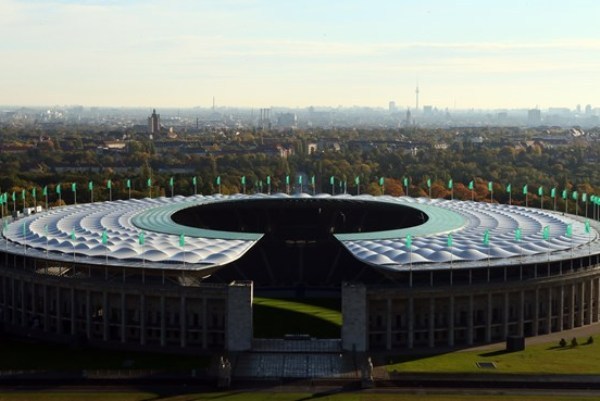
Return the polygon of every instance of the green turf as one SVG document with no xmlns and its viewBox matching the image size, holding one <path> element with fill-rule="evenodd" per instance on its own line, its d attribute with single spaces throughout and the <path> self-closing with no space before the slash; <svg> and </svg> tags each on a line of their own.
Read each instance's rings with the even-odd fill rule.
<svg viewBox="0 0 600 401">
<path fill-rule="evenodd" d="M 514 352 L 505 352 L 503 347 L 484 351 L 458 351 L 450 353 L 432 356 L 410 356 L 406 355 L 389 358 L 388 371 L 410 372 L 445 373 L 507 373 L 530 374 L 600 374 L 600 342 L 585 345 L 560 347 L 556 344 L 543 344 L 528 346 L 524 351 Z M 496 369 L 483 369 L 476 366 L 476 362 L 492 362 L 496 363 Z M 580 338 L 578 343 L 582 344 L 586 339 Z"/>
<path fill-rule="evenodd" d="M 319 338 L 339 338 L 340 334 L 342 317 L 341 316 L 339 299 L 305 299 L 300 300 L 265 298 L 255 297 L 253 302 L 254 338 L 280 338 L 287 334 L 307 334 Z"/>
<path fill-rule="evenodd" d="M 210 361 L 210 357 L 206 356 L 175 355 L 94 349 L 90 348 L 82 349 L 73 348 L 62 345 L 45 344 L 5 338 L 0 338 L 0 369 L 35 369 L 58 370 L 105 369 L 120 369 L 124 368 L 143 369 L 186 370 L 207 367 Z"/>
</svg>

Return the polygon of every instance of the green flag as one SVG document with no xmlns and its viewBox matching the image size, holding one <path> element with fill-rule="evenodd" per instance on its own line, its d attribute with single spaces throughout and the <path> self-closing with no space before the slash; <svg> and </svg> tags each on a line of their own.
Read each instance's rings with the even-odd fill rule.
<svg viewBox="0 0 600 401">
<path fill-rule="evenodd" d="M 510 183 L 506 186 L 506 191 L 507 193 L 511 193 L 512 189 L 512 187 Z"/>
<path fill-rule="evenodd" d="M 192 176 L 192 183 L 195 187 L 197 184 L 197 179 L 195 175 L 193 178 Z"/>
<path fill-rule="evenodd" d="M 565 201 L 567 198 L 567 189 L 564 189 L 562 193 L 562 197 Z"/>
<path fill-rule="evenodd" d="M 138 236 L 138 241 L 139 245 L 144 245 L 145 241 L 145 235 L 143 231 L 141 231 Z"/>
<path fill-rule="evenodd" d="M 448 189 L 452 189 L 453 187 L 453 180 L 451 179 L 449 179 L 448 184 Z"/>
<path fill-rule="evenodd" d="M 427 187 L 430 188 L 431 188 L 431 179 L 428 178 L 427 181 Z"/>
<path fill-rule="evenodd" d="M 450 248 L 453 246 L 453 238 L 452 234 L 448 234 L 447 241 L 447 247 Z"/>
<path fill-rule="evenodd" d="M 32 196 L 35 200 L 36 198 L 36 187 L 33 187 L 31 193 L 32 191 Z"/>
<path fill-rule="evenodd" d="M 22 198 L 20 199 L 24 201 L 26 198 L 26 190 L 24 189 L 22 189 L 21 197 Z"/>
<path fill-rule="evenodd" d="M 357 185 L 357 187 L 360 183 L 360 177 L 358 176 L 356 176 L 354 182 L 355 180 L 355 185 Z"/>
<path fill-rule="evenodd" d="M 573 228 L 572 224 L 568 224 L 566 228 L 566 234 L 565 232 L 566 237 L 571 238 L 573 233 Z"/>
<path fill-rule="evenodd" d="M 93 189 L 93 182 L 91 181 L 90 180 L 88 184 L 88 188 L 91 192 Z"/>
<path fill-rule="evenodd" d="M 185 245 L 185 238 L 183 232 L 181 235 L 180 233 L 179 240 L 179 245 L 182 247 L 186 246 Z"/>
<path fill-rule="evenodd" d="M 591 230 L 590 227 L 590 222 L 591 221 L 587 220 L 585 222 L 585 232 L 589 234 Z"/>
<path fill-rule="evenodd" d="M 379 184 L 382 188 L 384 185 L 384 177 L 380 177 L 379 182 Z"/>
<path fill-rule="evenodd" d="M 539 196 L 543 196 L 543 188 L 541 185 L 538 189 L 538 194 Z"/>
<path fill-rule="evenodd" d="M 576 201 L 578 200 L 578 192 L 576 191 L 575 190 L 572 194 L 572 199 Z"/>
<path fill-rule="evenodd" d="M 107 179 L 107 186 L 106 184 L 107 189 L 112 189 L 112 183 L 110 178 L 108 181 Z"/>
<path fill-rule="evenodd" d="M 542 233 L 544 241 L 545 240 L 549 240 L 550 236 L 550 228 L 549 226 L 545 226 L 543 229 L 543 233 Z"/>
<path fill-rule="evenodd" d="M 330 185 L 334 185 L 335 179 L 334 175 L 333 177 L 332 175 L 330 178 Z"/>
<path fill-rule="evenodd" d="M 300 185 L 304 184 L 303 183 L 302 175 L 299 175 L 298 178 L 298 184 Z"/>
<path fill-rule="evenodd" d="M 70 235 L 71 240 L 75 241 L 76 239 L 75 231 L 73 228 Z"/>
<path fill-rule="evenodd" d="M 516 241 L 520 241 L 522 237 L 522 232 L 520 228 L 519 227 L 515 229 L 515 239 Z"/>
<path fill-rule="evenodd" d="M 488 246 L 489 245 L 490 237 L 489 231 L 487 228 L 484 232 L 483 239 L 482 241 L 484 245 Z"/>
<path fill-rule="evenodd" d="M 44 186 L 43 189 L 43 196 L 47 196 L 48 195 L 47 186 Z"/>
<path fill-rule="evenodd" d="M 406 177 L 403 178 L 403 183 L 404 187 L 408 187 L 408 178 Z"/>
<path fill-rule="evenodd" d="M 131 180 L 129 179 L 127 179 L 126 184 L 127 189 L 131 189 Z"/>
<path fill-rule="evenodd" d="M 526 183 L 523 187 L 523 194 L 526 195 L 527 195 L 528 191 L 528 187 Z"/>
<path fill-rule="evenodd" d="M 243 176 L 241 178 L 241 185 L 246 185 L 246 178 L 247 177 Z"/>
<path fill-rule="evenodd" d="M 492 192 L 493 190 L 493 183 L 494 182 L 490 181 L 488 183 L 488 191 Z"/>
<path fill-rule="evenodd" d="M 583 193 L 582 196 L 582 202 L 587 202 L 587 193 Z"/>
<path fill-rule="evenodd" d="M 266 181 L 267 185 L 270 185 L 271 183 L 271 177 L 269 176 L 267 176 Z"/>
<path fill-rule="evenodd" d="M 315 181 L 316 183 L 315 178 L 315 177 L 314 174 L 311 178 L 311 184 L 314 188 L 315 186 Z"/>
<path fill-rule="evenodd" d="M 57 185 L 55 189 L 57 194 L 61 194 L 61 185 L 60 183 L 58 184 Z"/>
<path fill-rule="evenodd" d="M 12 195 L 12 201 L 15 202 L 16 202 L 16 194 L 13 190 Z"/>
<path fill-rule="evenodd" d="M 474 182 L 475 181 L 471 180 L 468 185 L 468 189 L 471 190 L 475 189 L 474 188 Z"/>
<path fill-rule="evenodd" d="M 169 185 L 171 188 L 174 187 L 174 177 L 170 177 L 169 184 Z"/>
<path fill-rule="evenodd" d="M 216 185 L 220 186 L 221 184 L 221 178 L 222 177 L 218 176 L 216 178 Z"/>
<path fill-rule="evenodd" d="M 410 234 L 409 233 L 406 237 L 406 241 L 405 243 L 407 248 L 410 250 L 412 246 L 412 238 Z"/>
<path fill-rule="evenodd" d="M 76 188 L 77 186 L 75 182 L 73 182 L 71 186 L 71 188 L 72 192 L 76 192 Z"/>
<path fill-rule="evenodd" d="M 290 176 L 288 175 L 286 175 L 286 180 L 285 178 L 286 185 L 289 185 L 290 183 Z"/>
<path fill-rule="evenodd" d="M 102 234 L 101 240 L 103 245 L 107 245 L 108 241 L 108 237 L 107 232 L 105 229 Z"/>
<path fill-rule="evenodd" d="M 147 187 L 151 187 L 152 186 L 152 182 L 151 178 L 148 178 L 147 181 Z"/>
<path fill-rule="evenodd" d="M 554 186 L 551 190 L 551 195 L 549 195 L 553 198 L 557 197 L 556 196 L 556 189 Z"/>
</svg>

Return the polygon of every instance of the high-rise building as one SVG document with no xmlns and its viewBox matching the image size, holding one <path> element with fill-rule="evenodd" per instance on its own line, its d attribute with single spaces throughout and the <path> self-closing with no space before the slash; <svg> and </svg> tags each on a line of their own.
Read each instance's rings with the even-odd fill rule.
<svg viewBox="0 0 600 401">
<path fill-rule="evenodd" d="M 152 135 L 160 133 L 160 127 L 161 129 L 160 120 L 160 114 L 157 114 L 155 109 L 153 109 L 152 115 L 148 117 L 148 132 L 151 136 Z"/>
<path fill-rule="evenodd" d="M 539 125 L 541 122 L 541 112 L 540 110 L 536 108 L 537 109 L 532 109 L 528 110 L 528 124 L 531 126 L 535 125 Z"/>
<path fill-rule="evenodd" d="M 391 114 L 392 113 L 396 112 L 396 102 L 394 101 L 389 101 L 388 110 Z"/>
</svg>

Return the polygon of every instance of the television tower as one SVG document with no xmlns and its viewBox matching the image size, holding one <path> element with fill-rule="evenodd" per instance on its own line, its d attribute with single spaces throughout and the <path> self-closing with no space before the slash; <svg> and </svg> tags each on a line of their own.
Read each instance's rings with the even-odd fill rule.
<svg viewBox="0 0 600 401">
<path fill-rule="evenodd" d="M 416 106 L 415 111 L 418 111 L 419 109 L 419 87 L 417 82 L 416 91 L 415 89 L 416 101 Z"/>
</svg>

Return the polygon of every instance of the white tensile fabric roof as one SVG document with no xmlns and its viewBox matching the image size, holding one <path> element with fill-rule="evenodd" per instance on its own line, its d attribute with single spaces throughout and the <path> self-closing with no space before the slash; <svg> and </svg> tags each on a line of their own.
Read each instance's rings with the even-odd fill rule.
<svg viewBox="0 0 600 401">
<path fill-rule="evenodd" d="M 204 230 L 181 226 L 169 220 L 172 213 L 183 208 L 213 202 L 271 198 L 311 198 L 306 194 L 290 196 L 284 194 L 268 195 L 261 194 L 239 195 L 228 196 L 216 195 L 101 202 L 63 207 L 20 219 L 8 225 L 3 234 L 11 244 L 45 252 L 76 255 L 88 258 L 98 258 L 138 263 L 143 261 L 146 267 L 152 267 L 152 263 L 187 264 L 188 269 L 223 265 L 238 259 L 260 240 L 261 234 L 235 233 Z M 396 203 L 422 210 L 433 215 L 425 225 L 428 229 L 408 228 L 377 233 L 337 234 L 337 238 L 356 258 L 369 264 L 395 270 L 414 265 L 423 267 L 444 264 L 534 256 L 575 249 L 596 240 L 597 232 L 592 228 L 587 232 L 584 220 L 543 210 L 498 204 L 419 198 L 362 195 L 358 196 L 344 195 L 332 196 L 323 194 L 315 196 L 331 199 L 354 199 L 373 202 Z M 514 237 L 517 227 L 523 232 L 520 242 Z M 483 239 L 486 229 L 489 233 L 489 245 L 484 244 Z M 549 240 L 543 238 L 544 226 L 549 228 Z M 407 246 L 407 235 L 412 236 L 412 247 Z M 180 236 L 174 232 L 184 234 L 184 247 L 180 243 Z M 139 243 L 140 232 L 144 232 L 144 244 Z M 448 246 L 448 234 L 452 234 L 452 247 Z M 572 227 L 572 237 L 566 235 L 568 226 Z M 106 233 L 107 241 L 103 244 L 102 233 Z M 169 227 L 160 232 L 164 223 Z"/>
</svg>

